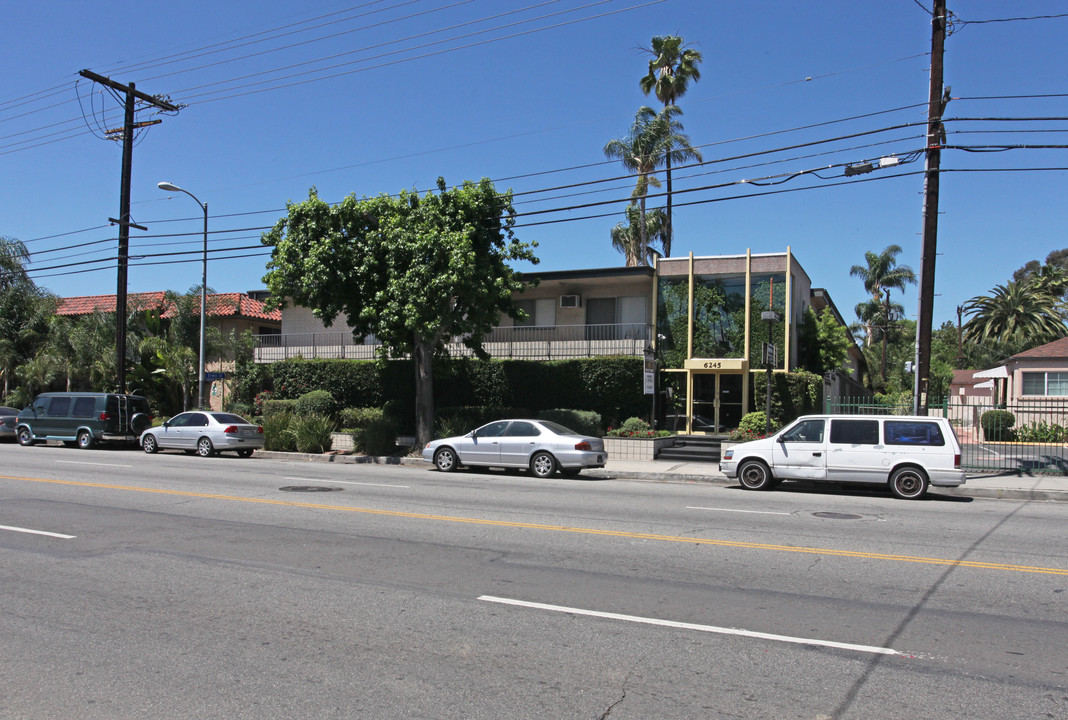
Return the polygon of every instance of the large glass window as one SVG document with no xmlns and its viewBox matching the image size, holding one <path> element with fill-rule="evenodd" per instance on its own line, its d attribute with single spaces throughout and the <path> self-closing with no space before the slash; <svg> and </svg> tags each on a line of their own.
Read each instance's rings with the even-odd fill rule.
<svg viewBox="0 0 1068 720">
<path fill-rule="evenodd" d="M 1068 396 L 1068 372 L 1022 372 L 1022 393 L 1026 396 Z"/>
</svg>

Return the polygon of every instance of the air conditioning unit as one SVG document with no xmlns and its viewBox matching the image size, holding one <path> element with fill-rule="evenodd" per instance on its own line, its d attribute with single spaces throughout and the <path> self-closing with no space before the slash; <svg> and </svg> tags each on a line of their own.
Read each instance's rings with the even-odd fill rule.
<svg viewBox="0 0 1068 720">
<path fill-rule="evenodd" d="M 580 295 L 560 295 L 560 308 L 578 308 L 582 306 L 582 299 Z"/>
</svg>

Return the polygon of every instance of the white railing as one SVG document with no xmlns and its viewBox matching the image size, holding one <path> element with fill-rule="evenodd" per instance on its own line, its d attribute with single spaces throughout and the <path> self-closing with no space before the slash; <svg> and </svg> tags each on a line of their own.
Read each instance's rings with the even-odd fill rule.
<svg viewBox="0 0 1068 720">
<path fill-rule="evenodd" d="M 494 358 L 544 360 L 602 356 L 641 356 L 650 342 L 652 325 L 638 323 L 596 325 L 534 326 L 497 326 L 484 338 L 483 347 Z M 373 359 L 380 345 L 373 337 L 360 344 L 348 332 L 321 332 L 315 333 L 256 335 L 254 355 L 256 363 L 269 363 L 300 356 L 306 359 Z M 460 342 L 452 342 L 448 347 L 451 357 L 472 357 L 475 353 Z"/>
</svg>

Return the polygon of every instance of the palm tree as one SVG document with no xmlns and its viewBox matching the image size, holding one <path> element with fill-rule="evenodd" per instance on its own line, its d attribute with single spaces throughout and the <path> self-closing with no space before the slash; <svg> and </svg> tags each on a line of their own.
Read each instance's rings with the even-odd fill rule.
<svg viewBox="0 0 1068 720">
<path fill-rule="evenodd" d="M 896 259 L 903 249 L 897 245 L 889 245 L 880 255 L 870 251 L 865 253 L 866 265 L 853 265 L 849 275 L 862 278 L 865 290 L 871 294 L 871 300 L 857 306 L 857 315 L 865 326 L 866 340 L 865 344 L 870 346 L 876 327 L 882 327 L 882 376 L 885 381 L 886 373 L 887 332 L 890 325 L 890 311 L 901 307 L 892 304 L 890 300 L 890 290 L 896 288 L 904 292 L 906 284 L 917 282 L 915 272 L 907 265 L 897 265 Z"/>
<path fill-rule="evenodd" d="M 665 107 L 677 105 L 677 99 L 686 93 L 690 80 L 697 82 L 700 78 L 700 72 L 697 66 L 702 60 L 701 53 L 691 48 L 685 48 L 683 38 L 676 36 L 654 36 L 652 40 L 652 47 L 645 50 L 654 56 L 649 62 L 648 73 L 640 79 L 640 86 L 646 96 L 652 91 Z M 672 178 L 671 173 L 672 159 L 668 158 L 665 164 L 667 188 L 666 211 L 666 223 L 664 235 L 664 255 L 670 256 L 672 233 L 671 219 L 672 215 Z"/>
<path fill-rule="evenodd" d="M 991 341 L 1006 343 L 1025 343 L 1029 349 L 1064 337 L 1068 333 L 1064 317 L 1059 310 L 1056 295 L 1042 289 L 1041 283 L 1010 281 L 1004 285 L 996 285 L 991 295 L 974 297 L 964 305 L 964 313 L 970 317 L 963 327 L 965 340 L 980 343 Z"/>
<path fill-rule="evenodd" d="M 638 200 L 641 256 L 648 256 L 649 235 L 646 214 L 646 198 L 649 186 L 660 187 L 660 183 L 653 173 L 670 161 L 681 162 L 692 159 L 701 160 L 701 154 L 692 147 L 677 116 L 681 114 L 681 110 L 675 106 L 665 107 L 661 113 L 656 113 L 651 107 L 643 106 L 638 111 L 626 137 L 609 141 L 604 148 L 605 157 L 621 160 L 624 168 L 636 175 L 637 179 L 632 198 Z"/>
<path fill-rule="evenodd" d="M 648 265 L 652 263 L 652 256 L 657 252 L 651 248 L 654 242 L 662 241 L 662 231 L 664 219 L 664 211 L 658 208 L 648 212 L 646 219 L 646 226 L 649 242 L 643 246 L 641 239 L 641 224 L 639 207 L 632 202 L 626 209 L 627 223 L 620 223 L 611 229 L 612 245 L 626 257 L 626 266 L 630 267 Z"/>
</svg>

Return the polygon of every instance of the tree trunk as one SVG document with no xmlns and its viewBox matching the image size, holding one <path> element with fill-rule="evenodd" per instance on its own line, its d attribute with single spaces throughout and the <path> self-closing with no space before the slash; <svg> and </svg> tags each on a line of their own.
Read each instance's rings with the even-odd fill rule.
<svg viewBox="0 0 1068 720">
<path fill-rule="evenodd" d="M 432 362 L 434 349 L 417 334 L 414 339 L 414 349 L 413 356 L 415 372 L 415 403 L 417 446 L 420 449 L 433 438 L 434 416 Z"/>
<path fill-rule="evenodd" d="M 663 254 L 665 258 L 671 256 L 672 234 L 672 186 L 671 163 L 670 150 L 665 157 L 666 163 L 666 213 L 665 222 L 662 234 Z"/>
</svg>

